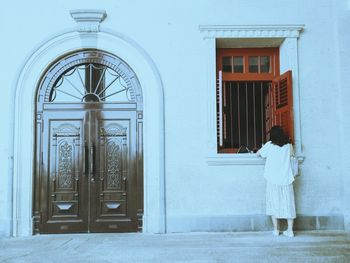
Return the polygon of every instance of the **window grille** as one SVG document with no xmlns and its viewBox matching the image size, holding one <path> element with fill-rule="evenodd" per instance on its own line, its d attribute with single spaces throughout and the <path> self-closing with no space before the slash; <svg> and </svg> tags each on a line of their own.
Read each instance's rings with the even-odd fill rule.
<svg viewBox="0 0 350 263">
<path fill-rule="evenodd" d="M 50 66 L 50 71 L 42 77 L 39 85 L 46 88 L 40 88 L 38 95 L 38 100 L 47 103 L 58 105 L 65 103 L 117 103 L 130 105 L 137 103 L 141 108 L 142 96 L 142 91 L 138 88 L 139 84 L 135 74 L 125 62 L 119 58 L 109 53 L 99 50 L 91 49 L 87 49 L 68 54 L 64 57 L 59 58 L 54 64 Z"/>
<path fill-rule="evenodd" d="M 52 89 L 50 96 L 50 102 L 96 102 L 133 101 L 133 99 L 130 94 L 128 85 L 120 74 L 107 66 L 93 63 L 85 63 L 87 64 L 78 65 L 71 68 L 61 75 Z"/>
<path fill-rule="evenodd" d="M 280 125 L 287 133 L 293 142 L 293 121 L 292 98 L 292 81 L 291 72 L 289 71 L 281 75 L 279 73 L 279 52 L 278 48 L 263 48 L 251 49 L 247 48 L 227 49 L 217 49 L 217 74 L 218 78 L 217 89 L 217 144 L 219 153 L 233 153 L 242 152 L 238 149 L 249 149 L 249 151 L 257 151 L 268 139 L 268 132 L 273 125 Z"/>
<path fill-rule="evenodd" d="M 271 82 L 263 81 L 245 81 L 228 81 L 223 82 L 222 95 L 222 109 L 223 113 L 222 138 L 223 143 L 220 146 L 228 151 L 240 148 L 242 145 L 247 147 L 252 150 L 258 149 L 266 140 L 266 112 L 268 91 L 271 87 Z M 218 111 L 220 106 L 218 105 Z"/>
</svg>

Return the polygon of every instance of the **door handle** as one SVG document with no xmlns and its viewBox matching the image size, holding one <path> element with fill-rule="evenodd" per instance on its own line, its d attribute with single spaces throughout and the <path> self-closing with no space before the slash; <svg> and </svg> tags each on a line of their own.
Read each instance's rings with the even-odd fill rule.
<svg viewBox="0 0 350 263">
<path fill-rule="evenodd" d="M 125 193 L 121 194 L 125 196 L 127 191 L 127 181 L 126 177 L 123 177 L 123 181 L 124 187 L 123 186 L 124 190 L 124 192 Z"/>
<path fill-rule="evenodd" d="M 86 176 L 86 157 L 85 159 L 86 153 L 86 148 L 85 143 L 82 149 L 82 172 L 83 176 Z"/>
<path fill-rule="evenodd" d="M 90 148 L 90 174 L 91 181 L 93 182 L 95 181 L 94 174 L 94 148 L 93 144 Z"/>
</svg>

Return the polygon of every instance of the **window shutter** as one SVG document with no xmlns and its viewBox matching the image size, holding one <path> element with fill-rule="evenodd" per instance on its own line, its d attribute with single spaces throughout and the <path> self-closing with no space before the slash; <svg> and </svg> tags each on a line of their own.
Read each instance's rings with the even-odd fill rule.
<svg viewBox="0 0 350 263">
<path fill-rule="evenodd" d="M 274 118 L 274 92 L 272 82 L 271 84 L 270 82 L 268 92 L 266 97 L 265 95 L 265 134 L 267 135 L 270 130 L 274 124 L 273 122 Z M 265 141 L 267 141 L 267 138 L 265 138 Z"/>
<path fill-rule="evenodd" d="M 273 122 L 272 120 L 273 125 L 277 125 L 281 126 L 288 135 L 293 144 L 294 142 L 294 133 L 293 112 L 292 77 L 292 71 L 288 71 L 283 74 L 275 78 L 273 82 L 273 88 L 272 93 L 273 99 L 273 103 L 272 107 L 273 111 Z"/>
<path fill-rule="evenodd" d="M 216 91 L 217 97 L 217 137 L 219 146 L 222 147 L 223 145 L 223 110 L 222 91 L 222 72 L 220 69 L 218 76 L 219 74 L 217 81 L 217 93 Z"/>
</svg>

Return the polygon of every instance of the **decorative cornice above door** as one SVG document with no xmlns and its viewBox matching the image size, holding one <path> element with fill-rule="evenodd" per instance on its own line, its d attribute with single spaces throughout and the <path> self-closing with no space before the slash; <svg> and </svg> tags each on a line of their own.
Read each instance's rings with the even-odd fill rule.
<svg viewBox="0 0 350 263">
<path fill-rule="evenodd" d="M 74 20 L 77 22 L 78 26 L 78 31 L 81 32 L 90 33 L 94 32 L 95 33 L 100 31 L 100 23 L 106 18 L 107 14 L 105 10 L 97 10 L 83 9 L 80 9 L 76 10 L 71 10 L 70 13 Z"/>
</svg>

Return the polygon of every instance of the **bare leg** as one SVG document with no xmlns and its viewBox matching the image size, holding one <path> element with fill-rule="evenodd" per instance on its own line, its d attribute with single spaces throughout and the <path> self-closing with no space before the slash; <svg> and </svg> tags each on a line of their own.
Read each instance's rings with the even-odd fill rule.
<svg viewBox="0 0 350 263">
<path fill-rule="evenodd" d="M 287 219 L 288 224 L 288 228 L 287 231 L 293 231 L 293 227 L 294 219 Z"/>
<path fill-rule="evenodd" d="M 278 225 L 278 221 L 276 217 L 272 216 L 271 217 L 273 225 L 274 228 L 273 233 L 274 236 L 278 236 L 279 234 Z"/>
<path fill-rule="evenodd" d="M 272 216 L 271 217 L 274 229 L 274 231 L 278 231 L 278 222 L 276 217 Z"/>
</svg>

